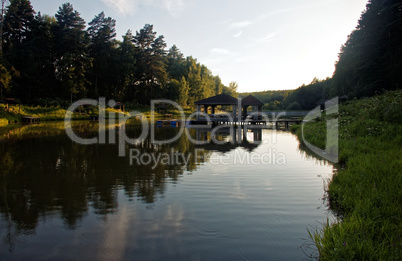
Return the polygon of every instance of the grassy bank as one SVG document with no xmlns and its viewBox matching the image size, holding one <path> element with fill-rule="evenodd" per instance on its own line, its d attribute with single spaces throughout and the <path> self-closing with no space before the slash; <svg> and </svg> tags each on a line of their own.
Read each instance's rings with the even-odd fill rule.
<svg viewBox="0 0 402 261">
<path fill-rule="evenodd" d="M 0 107 L 0 126 L 6 125 L 10 123 L 21 122 L 22 117 L 26 116 L 37 117 L 41 119 L 41 121 L 63 121 L 66 113 L 66 109 L 54 106 L 50 107 L 32 106 L 21 105 L 20 108 L 16 105 L 11 105 L 7 110 L 5 105 L 3 103 Z M 90 110 L 88 110 L 81 113 L 73 113 L 73 119 L 77 120 L 88 119 L 90 114 L 95 113 Z"/>
<path fill-rule="evenodd" d="M 21 122 L 23 116 L 39 117 L 42 121 L 63 121 L 66 114 L 66 110 L 58 106 L 45 107 L 39 106 L 31 106 L 21 105 L 20 110 L 18 106 L 12 104 L 8 110 L 5 105 L 1 104 L 0 107 L 0 126 L 5 126 L 10 123 Z M 88 120 L 90 115 L 99 115 L 98 108 L 94 107 L 87 107 L 78 112 L 74 113 L 72 117 L 75 120 Z M 164 118 L 165 114 L 172 114 L 172 118 L 176 118 L 180 117 L 180 112 L 176 109 L 172 109 L 164 112 L 155 112 L 154 114 L 155 118 Z M 135 111 L 143 114 L 145 117 L 150 118 L 151 116 L 151 112 L 149 108 L 142 108 L 138 109 L 129 109 L 129 111 Z M 119 110 L 107 108 L 105 114 L 106 112 L 106 117 L 109 117 L 109 113 L 114 113 L 116 117 L 123 112 Z M 192 113 L 192 109 L 187 109 L 184 111 L 186 116 Z"/>
<path fill-rule="evenodd" d="M 355 101 L 340 105 L 339 116 L 339 150 L 340 170 L 335 174 L 328 187 L 328 198 L 331 209 L 340 217 L 339 222 L 332 224 L 326 224 L 321 228 L 311 232 L 311 237 L 317 246 L 321 260 L 402 260 L 402 242 L 401 238 L 402 226 L 402 132 L 402 90 L 388 92 L 382 95 Z M 306 140 L 321 148 L 325 147 L 325 120 L 320 120 L 310 124 L 306 124 L 304 130 Z M 299 127 L 293 128 L 301 139 L 301 132 Z"/>
</svg>

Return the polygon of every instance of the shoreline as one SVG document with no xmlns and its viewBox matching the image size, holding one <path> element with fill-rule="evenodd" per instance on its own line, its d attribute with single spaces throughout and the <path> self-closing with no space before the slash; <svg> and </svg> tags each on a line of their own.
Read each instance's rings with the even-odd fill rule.
<svg viewBox="0 0 402 261">
<path fill-rule="evenodd" d="M 320 260 L 399 260 L 402 256 L 402 243 L 401 239 L 402 227 L 400 220 L 402 216 L 402 193 L 400 189 L 402 185 L 402 127 L 400 107 L 402 107 L 402 90 L 387 92 L 381 95 L 350 102 L 340 106 L 339 115 L 339 163 L 343 167 L 334 174 L 328 185 L 326 199 L 330 208 L 339 218 L 338 222 L 332 224 L 328 222 L 321 227 L 309 230 L 310 238 L 317 247 Z M 325 135 L 318 135 L 325 130 L 325 121 L 318 121 L 305 126 L 305 138 L 311 143 L 319 147 L 325 147 Z M 300 127 L 291 128 L 303 143 Z"/>
</svg>

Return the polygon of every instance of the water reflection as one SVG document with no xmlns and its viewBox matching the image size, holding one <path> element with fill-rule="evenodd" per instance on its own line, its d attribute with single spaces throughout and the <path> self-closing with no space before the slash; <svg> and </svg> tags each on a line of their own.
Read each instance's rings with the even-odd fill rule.
<svg viewBox="0 0 402 261">
<path fill-rule="evenodd" d="M 139 249 L 140 242 L 160 239 L 162 230 L 166 239 L 162 244 L 166 252 L 155 251 L 154 259 L 160 259 L 172 249 L 182 249 L 176 253 L 193 251 L 179 246 L 195 239 L 191 236 L 198 233 L 200 229 L 200 222 L 211 222 L 212 228 L 224 230 L 223 235 L 237 234 L 232 239 L 236 240 L 250 231 L 249 222 L 244 222 L 245 213 L 240 212 L 237 203 L 245 201 L 240 209 L 254 208 L 247 216 L 261 214 L 261 220 L 279 223 L 278 213 L 268 217 L 266 210 L 266 192 L 277 202 L 281 201 L 278 190 L 272 183 L 278 182 L 267 178 L 266 170 L 260 166 L 253 166 L 253 172 L 259 174 L 253 177 L 241 176 L 248 170 L 241 170 L 234 179 L 217 179 L 202 177 L 212 169 L 217 173 L 224 173 L 226 166 L 213 166 L 205 164 L 215 154 L 230 154 L 239 148 L 249 153 L 261 153 L 267 149 L 263 146 L 266 140 L 265 133 L 261 129 L 245 130 L 222 128 L 214 131 L 203 129 L 189 129 L 190 138 L 203 144 L 195 144 L 185 135 L 180 136 L 175 142 L 163 145 L 152 143 L 150 136 L 139 144 L 124 146 L 127 157 L 118 157 L 118 145 L 108 144 L 79 145 L 67 137 L 62 123 L 35 125 L 24 125 L 0 129 L 0 211 L 2 220 L 0 222 L 0 235 L 8 248 L 9 252 L 13 252 L 19 238 L 34 234 L 41 230 L 41 224 L 62 221 L 64 231 L 79 231 L 81 226 L 85 227 L 82 232 L 89 234 L 92 230 L 92 237 L 83 235 L 83 240 L 90 241 L 100 234 L 104 237 L 97 249 L 97 258 L 101 259 L 113 253 L 113 260 L 133 256 L 123 252 L 128 250 L 147 257 L 157 245 L 150 246 L 146 249 Z M 164 154 L 171 155 L 172 151 L 182 153 L 187 161 L 174 161 L 155 164 L 142 164 L 135 161 L 130 164 L 130 154 L 131 150 L 138 150 L 142 154 Z M 187 191 L 171 196 L 176 200 L 165 208 L 153 209 L 154 205 L 161 201 L 169 188 L 183 180 L 183 176 L 204 167 L 203 175 L 194 175 L 199 181 L 181 187 Z M 99 125 L 95 123 L 77 122 L 72 126 L 76 134 L 84 138 L 97 137 Z M 229 242 L 218 244 L 220 233 L 210 234 L 211 229 L 202 229 L 216 245 L 216 255 L 222 248 L 227 249 L 233 248 Z M 174 128 L 155 129 L 157 140 L 165 140 L 175 136 L 179 131 Z M 128 125 L 124 128 L 129 137 L 138 137 L 141 132 L 140 126 Z M 156 211 L 153 215 L 143 211 L 136 211 L 130 203 L 139 201 L 143 207 Z M 101 231 L 93 232 L 100 227 L 92 228 L 88 222 L 94 222 L 93 217 L 104 221 Z M 118 130 L 122 126 L 109 124 L 103 131 Z M 277 174 L 285 171 L 278 166 L 270 166 L 270 170 Z M 222 221 L 222 217 L 234 217 L 239 217 L 231 222 Z M 259 239 L 251 242 L 259 245 L 263 241 Z M 63 236 L 55 245 L 66 241 Z M 211 207 L 211 201 L 215 206 L 213 210 L 207 212 Z M 75 253 L 73 259 L 83 253 Z M 236 257 L 235 253 L 231 253 L 231 257 Z M 199 245 L 194 242 L 193 248 Z M 260 182 L 262 176 L 265 183 Z M 289 171 L 288 176 L 295 172 Z"/>
<path fill-rule="evenodd" d="M 211 151 L 215 151 L 223 153 L 226 153 L 235 149 L 241 147 L 251 152 L 258 148 L 262 141 L 262 129 L 247 129 L 231 127 L 224 127 L 226 128 L 212 129 L 195 129 L 196 134 L 195 141 L 197 141 L 197 147 L 200 148 Z"/>
<path fill-rule="evenodd" d="M 138 198 L 147 203 L 152 203 L 165 192 L 166 180 L 175 181 L 186 171 L 193 171 L 201 164 L 208 160 L 208 156 L 212 151 L 227 152 L 241 146 L 251 150 L 257 147 L 261 141 L 261 130 L 251 131 L 253 139 L 250 143 L 247 131 L 243 133 L 242 141 L 238 144 L 228 138 L 229 129 L 223 129 L 214 134 L 218 140 L 228 140 L 222 145 L 217 145 L 211 142 L 211 130 L 190 130 L 190 135 L 194 136 L 200 141 L 208 141 L 205 145 L 195 146 L 184 135 L 172 144 L 166 145 L 153 144 L 149 137 L 143 142 L 135 146 L 130 145 L 127 149 L 137 149 L 144 153 L 169 153 L 173 150 L 178 151 L 189 159 L 186 165 L 160 164 L 156 166 L 140 164 L 129 165 L 127 157 L 119 157 L 115 145 L 99 144 L 84 146 L 75 143 L 68 139 L 64 133 L 64 126 L 60 123 L 37 125 L 24 125 L 2 131 L 0 145 L 0 199 L 0 210 L 4 218 L 15 225 L 15 229 L 24 233 L 33 232 L 37 225 L 40 218 L 49 215 L 60 215 L 69 229 L 74 229 L 82 218 L 87 214 L 89 205 L 93 208 L 96 214 L 105 218 L 108 214 L 116 212 L 118 205 L 117 192 L 121 187 L 129 198 Z M 75 123 L 74 128 L 76 135 L 88 137 L 97 135 L 98 125 L 93 123 Z M 177 129 L 172 128 L 156 129 L 157 139 L 167 139 L 177 134 Z M 137 137 L 142 129 L 136 126 L 128 126 L 126 131 L 130 136 Z M 234 138 L 237 143 L 238 133 L 234 130 Z M 108 126 L 108 128 L 117 128 L 120 126 Z M 11 237 L 11 228 L 8 229 Z"/>
</svg>

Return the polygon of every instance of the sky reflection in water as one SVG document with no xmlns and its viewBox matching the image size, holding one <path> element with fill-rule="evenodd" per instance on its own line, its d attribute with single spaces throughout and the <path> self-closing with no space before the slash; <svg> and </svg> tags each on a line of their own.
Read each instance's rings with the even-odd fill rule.
<svg viewBox="0 0 402 261">
<path fill-rule="evenodd" d="M 220 132 L 218 139 L 229 142 L 219 146 L 214 144 L 194 145 L 184 135 L 171 145 L 155 145 L 148 140 L 136 146 L 126 146 L 127 151 L 134 148 L 144 153 L 163 153 L 180 152 L 190 160 L 186 166 L 182 163 L 152 166 L 137 164 L 130 165 L 129 153 L 124 157 L 118 157 L 118 145 L 79 145 L 68 139 L 62 126 L 58 124 L 25 126 L 0 130 L 0 214 L 0 260 L 21 259 L 61 260 L 65 259 L 98 260 L 299 260 L 306 257 L 300 247 L 305 242 L 309 226 L 318 226 L 328 218 L 332 218 L 323 201 L 325 180 L 332 176 L 333 166 L 315 158 L 301 150 L 297 138 L 289 132 L 266 130 L 236 134 L 243 142 L 237 145 L 229 144 L 231 137 L 227 132 Z M 97 124 L 77 123 L 74 128 L 82 137 L 93 137 L 97 135 Z M 156 129 L 157 137 L 162 139 L 174 136 L 178 130 L 173 128 Z M 192 137 L 202 140 L 210 140 L 210 132 L 199 130 L 190 130 Z M 140 131 L 137 126 L 127 126 L 127 132 L 134 138 Z M 262 164 L 254 164 L 253 159 L 261 160 L 261 155 L 266 155 Z M 285 157 L 279 162 L 274 157 Z"/>
</svg>

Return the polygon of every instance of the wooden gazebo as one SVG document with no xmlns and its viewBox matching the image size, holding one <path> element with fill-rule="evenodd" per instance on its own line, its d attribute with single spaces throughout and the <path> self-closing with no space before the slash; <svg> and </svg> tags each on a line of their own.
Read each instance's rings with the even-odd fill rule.
<svg viewBox="0 0 402 261">
<path fill-rule="evenodd" d="M 198 112 L 197 120 L 201 119 L 200 118 L 200 113 L 204 107 L 204 113 L 208 114 L 208 108 L 211 108 L 212 115 L 215 115 L 215 110 L 217 106 L 232 106 L 232 117 L 236 122 L 237 116 L 238 107 L 241 106 L 242 112 L 242 120 L 246 119 L 248 114 L 247 113 L 248 108 L 251 106 L 253 107 L 253 112 L 260 116 L 262 112 L 263 103 L 254 96 L 250 95 L 241 100 L 235 98 L 229 95 L 225 94 L 221 94 L 216 96 L 215 96 L 195 102 L 195 105 L 197 105 L 197 114 Z M 256 117 L 259 118 L 261 117 Z"/>
<path fill-rule="evenodd" d="M 197 110 L 198 116 L 197 114 L 197 119 L 199 119 L 202 107 L 204 108 L 204 112 L 206 113 L 208 112 L 208 108 L 211 107 L 211 110 L 213 115 L 215 114 L 215 110 L 217 106 L 232 106 L 232 115 L 233 119 L 235 119 L 237 115 L 238 103 L 239 103 L 238 99 L 226 94 L 222 94 L 208 98 L 195 102 L 195 105 L 197 105 Z"/>
<path fill-rule="evenodd" d="M 262 102 L 252 95 L 250 95 L 241 100 L 242 110 L 242 115 L 244 120 L 245 118 L 246 120 L 248 107 L 252 106 L 253 108 L 253 112 L 257 112 L 258 114 L 262 112 L 262 108 L 264 104 Z"/>
</svg>

